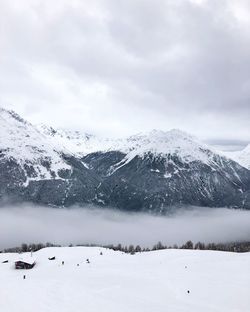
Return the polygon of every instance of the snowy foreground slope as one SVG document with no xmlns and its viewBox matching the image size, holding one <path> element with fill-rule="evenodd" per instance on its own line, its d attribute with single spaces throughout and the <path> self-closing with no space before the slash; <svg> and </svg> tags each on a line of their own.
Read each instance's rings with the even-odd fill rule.
<svg viewBox="0 0 250 312">
<path fill-rule="evenodd" d="M 131 255 L 95 247 L 73 247 L 69 248 L 49 248 L 43 249 L 33 254 L 37 262 L 35 268 L 31 270 L 14 270 L 13 265 L 14 261 L 20 259 L 23 255 L 13 254 L 0 254 L 0 306 L 1 312 L 76 312 L 80 311 L 91 312 L 99 311 L 106 312 L 159 312 L 164 311 L 177 312 L 232 312 L 248 312 L 250 308 L 250 276 L 249 271 L 250 253 L 242 254 L 208 251 L 172 250 L 158 251 Z M 57 256 L 55 261 L 48 261 L 49 256 Z M 1 263 L 8 258 L 9 263 Z M 88 257 L 90 264 L 85 263 Z M 27 279 L 22 279 L 25 273 Z M 99 255 L 101 250 L 104 255 Z M 64 261 L 64 266 L 60 263 Z"/>
</svg>

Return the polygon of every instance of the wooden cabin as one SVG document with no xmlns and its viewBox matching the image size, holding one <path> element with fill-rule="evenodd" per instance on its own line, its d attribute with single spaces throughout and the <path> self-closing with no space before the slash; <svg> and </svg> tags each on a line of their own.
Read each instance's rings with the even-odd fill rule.
<svg viewBox="0 0 250 312">
<path fill-rule="evenodd" d="M 15 269 L 32 269 L 35 265 L 36 263 L 33 259 L 32 261 L 28 260 L 19 260 L 15 262 Z"/>
</svg>

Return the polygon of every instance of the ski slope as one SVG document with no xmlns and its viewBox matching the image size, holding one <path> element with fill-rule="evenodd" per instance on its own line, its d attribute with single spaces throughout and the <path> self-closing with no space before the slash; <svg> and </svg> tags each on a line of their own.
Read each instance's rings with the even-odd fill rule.
<svg viewBox="0 0 250 312">
<path fill-rule="evenodd" d="M 37 263 L 33 270 L 15 270 L 13 266 L 15 261 L 27 256 L 27 254 L 0 254 L 0 308 L 1 312 L 133 312 L 240 312 L 250 312 L 250 253 L 240 254 L 223 252 L 183 250 L 165 250 L 131 255 L 95 247 L 63 247 L 61 248 L 46 248 L 32 254 Z M 52 256 L 56 256 L 56 260 L 52 261 L 47 260 Z M 88 257 L 91 263 L 85 263 Z M 1 263 L 8 259 L 9 263 Z M 22 279 L 25 273 L 27 279 Z M 99 255 L 101 250 L 104 255 Z"/>
</svg>

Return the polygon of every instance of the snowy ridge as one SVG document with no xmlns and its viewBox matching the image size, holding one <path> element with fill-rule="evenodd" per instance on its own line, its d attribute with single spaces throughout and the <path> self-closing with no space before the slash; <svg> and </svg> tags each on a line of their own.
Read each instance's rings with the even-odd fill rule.
<svg viewBox="0 0 250 312">
<path fill-rule="evenodd" d="M 154 130 L 150 132 L 137 134 L 126 138 L 116 139 L 99 137 L 76 131 L 63 130 L 61 129 L 55 130 L 44 125 L 40 127 L 45 135 L 52 137 L 56 142 L 60 142 L 62 148 L 69 150 L 77 156 L 84 156 L 90 153 L 96 152 L 119 151 L 127 155 L 127 159 L 130 159 L 137 155 L 142 157 L 149 152 L 150 152 L 156 155 L 166 155 L 170 154 L 177 155 L 185 162 L 190 162 L 196 160 L 201 161 L 205 163 L 209 163 L 212 152 L 212 148 L 204 144 L 199 143 L 198 139 L 182 131 L 175 129 L 166 132 L 158 130 Z"/>
<path fill-rule="evenodd" d="M 154 130 L 145 134 L 133 136 L 127 139 L 127 146 L 125 146 L 124 151 L 130 151 L 129 156 L 131 157 L 135 154 L 143 157 L 146 153 L 150 152 L 156 155 L 167 155 L 169 154 L 177 156 L 185 162 L 190 162 L 196 160 L 202 161 L 204 163 L 209 163 L 211 153 L 208 147 L 204 144 L 199 143 L 196 138 L 182 131 L 175 129 L 166 132 L 157 130 Z"/>
<path fill-rule="evenodd" d="M 250 143 L 248 146 L 241 151 L 231 152 L 224 152 L 224 153 L 227 157 L 232 159 L 233 160 L 237 162 L 242 166 L 250 170 Z"/>
<path fill-rule="evenodd" d="M 0 148 L 7 157 L 16 159 L 21 165 L 26 161 L 33 163 L 41 163 L 41 159 L 47 159 L 51 164 L 51 171 L 56 172 L 61 169 L 69 169 L 69 166 L 64 162 L 60 156 L 61 153 L 73 155 L 79 158 L 91 153 L 98 152 L 118 151 L 127 154 L 122 163 L 127 162 L 137 156 L 144 157 L 148 152 L 156 156 L 154 157 L 171 155 L 178 156 L 180 160 L 186 163 L 194 161 L 199 161 L 208 165 L 213 163 L 213 155 L 229 158 L 237 162 L 242 166 L 250 169 L 250 144 L 243 151 L 235 152 L 220 152 L 205 144 L 200 142 L 197 138 L 180 130 L 175 129 L 168 131 L 153 130 L 147 133 L 141 133 L 125 138 L 118 139 L 101 137 L 89 134 L 83 132 L 63 129 L 55 129 L 49 126 L 42 124 L 35 126 L 21 118 L 19 115 L 14 112 L 0 108 Z M 52 177 L 49 173 L 41 167 L 36 169 L 40 177 Z"/>
<path fill-rule="evenodd" d="M 214 162 L 214 157 L 223 158 L 228 158 L 228 156 L 217 151 L 204 143 L 199 142 L 197 138 L 187 133 L 177 129 L 173 129 L 168 131 L 153 130 L 147 133 L 141 133 L 125 138 L 118 139 L 104 138 L 80 132 L 60 129 L 56 130 L 52 128 L 44 125 L 40 127 L 45 135 L 50 136 L 59 146 L 60 144 L 61 151 L 69 150 L 77 157 L 82 157 L 95 152 L 100 152 L 104 153 L 110 151 L 119 151 L 126 155 L 121 161 L 110 168 L 109 175 L 111 175 L 119 169 L 127 164 L 138 155 L 142 159 L 150 153 L 156 158 L 160 157 L 177 156 L 181 162 L 186 163 L 197 161 L 217 169 L 219 165 Z M 170 178 L 171 176 L 166 172 L 165 178 Z M 180 168 L 176 168 L 176 172 L 178 172 Z"/>
<path fill-rule="evenodd" d="M 6 157 L 16 159 L 25 171 L 26 162 L 34 165 L 36 173 L 35 179 L 48 179 L 58 177 L 58 170 L 71 169 L 61 157 L 61 153 L 74 155 L 79 158 L 91 153 L 98 152 L 118 151 L 124 153 L 125 155 L 121 162 L 115 165 L 110 172 L 111 173 L 130 162 L 136 156 L 143 158 L 149 153 L 157 157 L 161 156 L 166 157 L 169 155 L 176 156 L 184 163 L 189 163 L 193 161 L 198 161 L 208 165 L 214 165 L 213 155 L 221 157 L 227 157 L 232 159 L 248 169 L 250 168 L 250 144 L 244 151 L 224 154 L 217 152 L 205 144 L 199 142 L 197 138 L 177 129 L 166 131 L 153 130 L 152 132 L 136 134 L 127 138 L 117 139 L 99 137 L 81 132 L 62 129 L 57 129 L 44 125 L 34 126 L 23 119 L 13 111 L 8 111 L 4 109 L 0 109 L 0 148 Z M 43 164 L 46 159 L 49 165 L 49 170 Z"/>
<path fill-rule="evenodd" d="M 58 145 L 61 151 L 69 151 L 77 157 L 81 157 L 94 152 L 100 151 L 117 150 L 122 149 L 124 142 L 122 139 L 114 139 L 110 138 L 98 137 L 94 135 L 85 133 L 84 132 L 65 129 L 54 129 L 46 125 L 42 124 L 37 126 L 42 133 L 47 136 L 51 137 L 53 142 Z"/>
<path fill-rule="evenodd" d="M 174 129 L 167 132 L 155 130 L 143 135 L 144 134 L 133 136 L 129 138 L 121 151 L 127 154 L 119 163 L 112 167 L 109 174 L 112 174 L 119 169 L 127 164 L 137 156 L 143 158 L 150 153 L 156 158 L 163 157 L 167 159 L 169 155 L 178 157 L 182 163 L 189 163 L 194 161 L 198 161 L 204 164 L 217 167 L 213 159 L 215 155 L 219 156 L 208 146 L 199 142 L 195 137 L 176 129 Z M 171 178 L 170 174 L 166 172 L 165 178 Z M 181 169 L 176 168 L 176 173 Z"/>
<path fill-rule="evenodd" d="M 5 159 L 14 159 L 26 173 L 27 180 L 26 184 L 31 180 L 39 180 L 44 179 L 59 178 L 58 173 L 59 170 L 71 169 L 61 158 L 59 152 L 56 151 L 56 147 L 50 140 L 48 137 L 40 133 L 38 129 L 15 113 L 4 109 L 0 108 L 0 150 Z M 34 170 L 33 174 L 31 175 L 27 173 L 27 166 L 32 166 Z"/>
</svg>

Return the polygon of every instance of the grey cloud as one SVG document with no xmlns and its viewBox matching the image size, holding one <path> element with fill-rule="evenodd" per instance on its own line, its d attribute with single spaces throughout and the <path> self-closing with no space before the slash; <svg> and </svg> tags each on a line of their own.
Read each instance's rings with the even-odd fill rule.
<svg viewBox="0 0 250 312">
<path fill-rule="evenodd" d="M 213 146 L 218 150 L 227 151 L 239 151 L 244 149 L 249 143 L 248 141 L 240 140 L 227 140 L 219 139 L 216 139 L 212 140 L 205 140 L 205 144 L 206 143 Z"/>
<path fill-rule="evenodd" d="M 48 1 L 26 0 L 11 2 L 3 0 L 0 5 L 1 24 L 0 41 L 2 54 L 0 60 L 1 71 L 0 78 L 0 104 L 14 109 L 37 122 L 46 120 L 59 126 L 72 126 L 70 120 L 74 120 L 73 124 L 91 131 L 113 133 L 128 134 L 153 128 L 181 128 L 205 139 L 250 140 L 248 115 L 250 115 L 250 80 L 249 76 L 250 64 L 250 26 L 247 18 L 250 14 L 249 2 L 243 0 L 201 1 L 200 5 L 192 1 L 171 0 L 141 1 L 117 1 L 111 0 L 101 1 L 65 1 L 55 4 Z M 48 108 L 52 116 L 57 112 L 58 119 L 48 116 Z M 126 127 L 129 119 L 130 127 Z"/>
<path fill-rule="evenodd" d="M 173 215 L 162 217 L 145 214 L 130 214 L 108 209 L 101 210 L 94 207 L 64 209 L 60 209 L 41 207 L 33 207 L 29 205 L 25 205 L 17 207 L 9 206 L 0 208 L 0 249 L 19 245 L 24 242 L 30 243 L 34 243 L 40 242 L 44 243 L 49 242 L 67 245 L 71 243 L 76 244 L 115 244 L 122 243 L 123 245 L 136 244 L 146 247 L 151 247 L 159 241 L 167 245 L 182 244 L 189 240 L 195 242 L 200 241 L 207 242 L 224 242 L 249 240 L 250 234 L 250 212 L 238 210 L 218 209 L 200 207 L 196 208 L 189 207 L 189 210 L 179 210 Z"/>
</svg>

